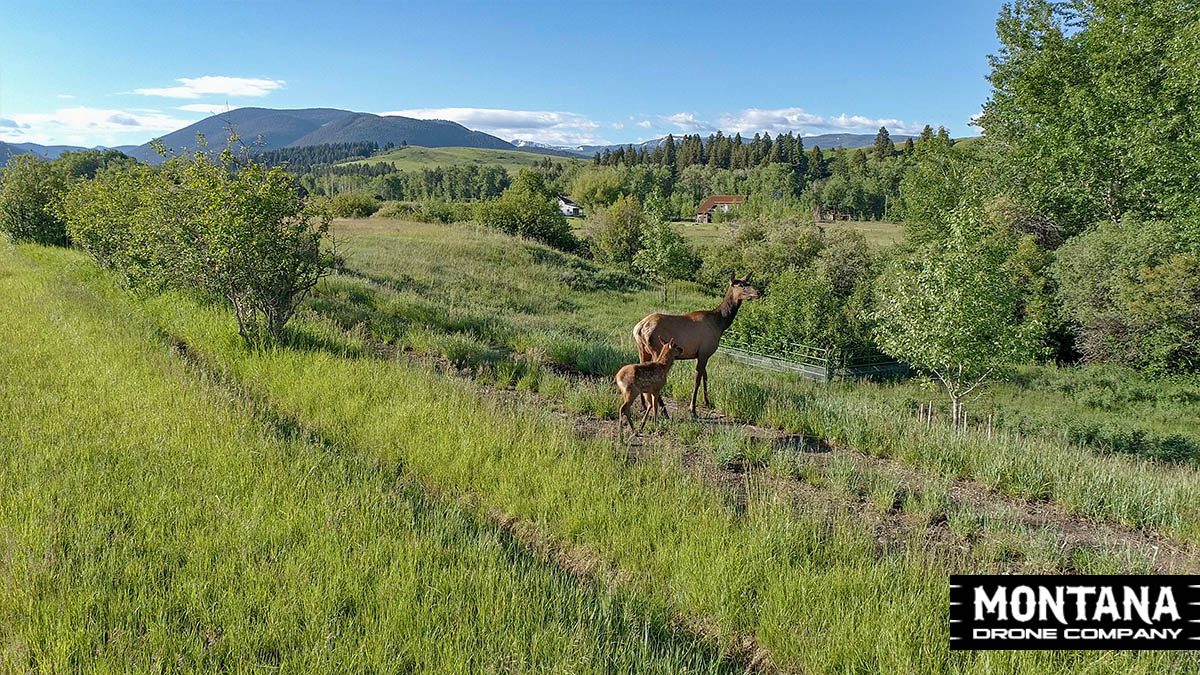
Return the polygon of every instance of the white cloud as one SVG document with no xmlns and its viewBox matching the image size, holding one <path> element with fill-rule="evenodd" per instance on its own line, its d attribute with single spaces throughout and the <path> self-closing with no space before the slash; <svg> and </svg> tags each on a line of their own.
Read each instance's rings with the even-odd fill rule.
<svg viewBox="0 0 1200 675">
<path fill-rule="evenodd" d="M 281 80 L 219 76 L 203 76 L 196 78 L 180 78 L 176 80 L 181 85 L 162 88 L 140 88 L 133 91 L 137 94 L 173 98 L 193 99 L 208 95 L 218 95 L 236 97 L 254 97 L 263 96 L 283 87 L 285 82 Z"/>
<path fill-rule="evenodd" d="M 637 126 L 645 128 L 649 128 L 652 126 L 652 122 L 649 120 L 643 120 L 636 123 Z"/>
<path fill-rule="evenodd" d="M 794 108 L 768 109 L 750 108 L 720 115 L 715 123 L 698 119 L 695 114 L 682 112 L 663 117 L 662 121 L 675 126 L 687 133 L 713 132 L 718 129 L 730 135 L 740 133 L 744 135 L 765 132 L 776 134 L 791 132 L 807 135 L 842 132 L 859 133 L 875 132 L 880 126 L 886 126 L 890 132 L 900 134 L 917 134 L 922 127 L 894 118 L 874 118 L 858 115 L 824 116 L 810 113 L 801 108 Z"/>
<path fill-rule="evenodd" d="M 714 132 L 718 129 L 708 122 L 698 119 L 694 113 L 689 113 L 681 112 L 675 114 L 662 117 L 663 121 L 675 126 L 686 133 Z M 651 124 L 641 124 L 641 126 L 649 127 Z"/>
<path fill-rule="evenodd" d="M 602 125 L 581 114 L 569 112 L 478 108 L 424 108 L 390 111 L 377 114 L 427 119 L 451 120 L 474 130 L 482 131 L 510 141 L 518 139 L 556 145 L 605 144 L 609 142 L 596 134 Z"/>
<path fill-rule="evenodd" d="M 0 140 L 53 144 L 62 143 L 94 145 L 99 144 L 113 145 L 128 142 L 142 143 L 157 135 L 176 130 L 190 124 L 190 120 L 179 119 L 160 112 L 140 110 L 96 109 L 98 108 L 80 107 L 59 109 L 51 113 L 14 114 L 0 121 Z"/>
<path fill-rule="evenodd" d="M 74 97 L 73 95 L 69 94 L 57 94 L 56 97 L 60 99 L 73 99 Z"/>
<path fill-rule="evenodd" d="M 202 103 L 200 104 L 188 104 L 176 107 L 179 110 L 197 113 L 215 114 L 228 111 L 232 107 L 224 103 Z"/>
</svg>

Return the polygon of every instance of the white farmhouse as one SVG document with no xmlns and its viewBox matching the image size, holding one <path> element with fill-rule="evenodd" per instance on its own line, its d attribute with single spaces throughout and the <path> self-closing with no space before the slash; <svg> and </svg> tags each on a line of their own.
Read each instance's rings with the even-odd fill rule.
<svg viewBox="0 0 1200 675">
<path fill-rule="evenodd" d="M 558 207 L 563 214 L 568 217 L 582 217 L 583 213 L 581 207 L 566 197 L 560 196 L 558 199 Z"/>
</svg>

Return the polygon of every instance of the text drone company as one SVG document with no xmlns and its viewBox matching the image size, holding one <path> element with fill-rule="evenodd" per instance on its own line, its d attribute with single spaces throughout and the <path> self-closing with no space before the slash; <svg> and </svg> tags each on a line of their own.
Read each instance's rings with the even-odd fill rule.
<svg viewBox="0 0 1200 675">
<path fill-rule="evenodd" d="M 1096 649 L 1193 649 L 1200 638 L 1195 627 L 1200 621 L 1200 576 L 975 576 L 955 575 L 951 577 L 950 628 L 952 649 L 1044 649 L 1049 648 Z"/>
</svg>

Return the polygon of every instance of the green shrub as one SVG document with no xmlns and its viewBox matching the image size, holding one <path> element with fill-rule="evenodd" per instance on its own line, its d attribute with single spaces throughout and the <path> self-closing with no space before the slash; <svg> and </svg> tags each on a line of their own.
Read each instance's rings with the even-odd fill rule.
<svg viewBox="0 0 1200 675">
<path fill-rule="evenodd" d="M 278 338 L 302 300 L 336 261 L 324 245 L 329 219 L 300 197 L 294 178 L 279 168 L 270 169 L 244 158 L 236 158 L 228 148 L 216 161 L 206 152 L 173 158 L 160 168 L 138 167 L 100 172 L 94 180 L 74 184 L 64 199 L 62 209 L 71 236 L 101 264 L 116 269 L 129 285 L 148 289 L 183 288 L 226 299 L 233 308 L 240 334 L 249 343 Z"/>
<path fill-rule="evenodd" d="M 386 219 L 397 219 L 428 223 L 451 223 L 471 220 L 474 216 L 474 207 L 468 202 L 450 202 L 438 200 L 412 201 L 389 201 L 383 202 L 379 209 L 374 213 L 373 217 Z"/>
<path fill-rule="evenodd" d="M 18 154 L 10 157 L 7 165 L 0 173 L 0 231 L 12 242 L 31 242 L 49 245 L 66 246 L 69 241 L 64 221 L 55 206 L 66 187 L 66 178 L 49 163 L 31 154 Z"/>
<path fill-rule="evenodd" d="M 529 185 L 535 181 L 521 180 L 529 171 L 522 171 L 512 185 L 497 199 L 480 202 L 476 207 L 475 216 L 480 223 L 512 235 L 523 236 L 565 250 L 575 250 L 577 242 L 566 219 L 551 196 L 538 189 L 537 185 Z"/>
<path fill-rule="evenodd" d="M 626 269 L 630 268 L 636 255 L 643 245 L 643 229 L 646 223 L 641 203 L 635 196 L 623 196 L 597 216 L 591 237 L 590 246 L 592 254 L 598 261 Z"/>
<path fill-rule="evenodd" d="M 376 212 L 380 206 L 377 200 L 371 194 L 362 192 L 348 192 L 335 195 L 329 200 L 329 206 L 330 212 L 333 216 L 343 218 L 367 218 Z"/>
<path fill-rule="evenodd" d="M 1077 330 L 1077 347 L 1088 360 L 1115 362 L 1159 374 L 1175 372 L 1200 372 L 1200 282 L 1200 222 L 1126 222 L 1119 223 L 1105 222 L 1072 239 L 1061 248 L 1052 270 L 1058 282 L 1058 299 L 1064 315 Z"/>
</svg>

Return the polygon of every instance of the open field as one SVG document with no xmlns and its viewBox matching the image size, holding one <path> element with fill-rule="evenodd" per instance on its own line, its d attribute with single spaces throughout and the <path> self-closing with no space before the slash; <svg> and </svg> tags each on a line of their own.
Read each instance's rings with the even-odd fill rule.
<svg viewBox="0 0 1200 675">
<path fill-rule="evenodd" d="M 837 225 L 845 225 L 862 232 L 871 246 L 880 247 L 891 245 L 900 240 L 902 233 L 901 226 L 897 224 L 872 221 L 840 221 Z M 732 226 L 728 223 L 697 223 L 693 221 L 675 221 L 675 225 L 683 235 L 693 246 L 703 246 L 721 241 Z M 577 234 L 583 233 L 587 228 L 587 220 L 577 219 L 571 221 Z"/>
<path fill-rule="evenodd" d="M 380 162 L 390 163 L 395 169 L 407 171 L 464 165 L 501 165 L 511 174 L 515 175 L 518 171 L 543 162 L 548 158 L 552 161 L 565 164 L 580 163 L 586 160 L 581 159 L 553 156 L 515 150 L 499 150 L 457 147 L 432 148 L 409 146 L 394 149 L 376 154 L 372 157 L 342 163 L 351 164 L 372 164 Z"/>
<path fill-rule="evenodd" d="M 946 477 L 972 477 L 1010 493 L 1033 499 L 1050 498 L 1084 514 L 1137 527 L 1167 528 L 1200 542 L 1200 516 L 1193 501 L 1200 487 L 1192 462 L 1200 448 L 1195 386 L 1184 384 L 1175 399 L 1149 402 L 1164 409 L 1159 418 L 1187 420 L 1156 425 L 1153 418 L 1121 417 L 1119 401 L 1105 410 L 1106 428 L 1089 435 L 1071 435 L 1091 416 L 1085 403 L 1071 399 L 1070 372 L 1059 373 L 1059 390 L 1015 384 L 995 386 L 990 399 L 1005 435 L 997 452 L 981 452 L 976 438 L 949 435 L 944 445 L 927 446 L 916 426 L 915 411 L 919 402 L 930 400 L 942 406 L 939 395 L 910 382 L 893 385 L 821 385 L 796 378 L 753 371 L 721 359 L 712 384 L 719 411 L 736 417 L 836 441 L 857 436 L 872 454 L 900 456 Z M 337 228 L 354 270 L 369 284 L 334 279 L 320 289 L 314 305 L 348 328 L 360 324 L 368 334 L 399 347 L 438 353 L 462 365 L 513 353 L 591 374 L 608 374 L 635 358 L 629 328 L 650 311 L 682 311 L 716 305 L 717 299 L 687 285 L 665 307 L 655 289 L 628 292 L 636 283 L 560 253 L 467 226 L 455 226 L 450 237 L 442 226 L 342 221 Z M 692 378 L 687 366 L 672 371 L 672 393 L 690 397 Z M 1145 438 L 1145 446 L 1126 458 L 1103 439 Z M 1145 463 L 1144 455 L 1157 456 L 1164 447 L 1184 450 L 1175 463 Z M 1082 384 L 1093 371 L 1080 372 Z"/>
<path fill-rule="evenodd" d="M 581 259 L 469 225 L 429 225 L 374 219 L 334 224 L 346 268 L 320 284 L 281 346 L 254 352 L 242 346 L 228 310 L 180 294 L 134 298 L 77 252 L 31 246 L 0 250 L 0 375 L 0 552 L 0 663 L 15 669 L 76 670 L 96 663 L 118 670 L 278 667 L 284 670 L 386 669 L 700 672 L 752 668 L 804 672 L 1160 672 L 1200 668 L 1192 654 L 1158 652 L 948 652 L 946 614 L 949 573 L 1200 571 L 1200 477 L 1188 462 L 1162 462 L 1057 439 L 1062 424 L 1103 402 L 1111 411 L 1162 411 L 1146 428 L 1196 436 L 1195 422 L 1167 426 L 1168 411 L 1194 412 L 1183 382 L 1172 400 L 1152 400 L 1120 373 L 1035 371 L 996 390 L 996 406 L 1067 411 L 995 440 L 912 424 L 908 406 L 933 395 L 910 384 L 825 386 L 745 369 L 719 357 L 710 366 L 718 415 L 660 423 L 634 447 L 614 443 L 611 373 L 633 356 L 629 328 L 648 311 L 715 306 L 715 297 L 688 285 L 664 308 L 657 290 Z M 672 374 L 671 395 L 690 395 L 690 362 Z"/>
</svg>

